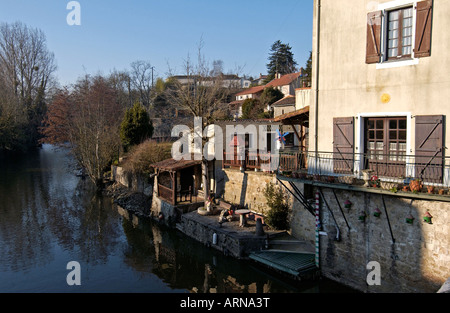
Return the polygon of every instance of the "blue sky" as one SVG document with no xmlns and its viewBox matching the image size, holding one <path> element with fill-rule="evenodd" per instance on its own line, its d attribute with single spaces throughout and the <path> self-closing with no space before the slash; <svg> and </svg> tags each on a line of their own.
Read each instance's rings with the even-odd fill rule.
<svg viewBox="0 0 450 313">
<path fill-rule="evenodd" d="M 20 21 L 29 26 L 40 29 L 46 34 L 49 50 L 54 52 L 58 66 L 57 77 L 62 85 L 73 83 L 83 74 L 109 74 L 113 69 L 121 70 L 128 69 L 133 61 L 140 60 L 149 61 L 155 68 L 156 76 L 165 78 L 170 68 L 174 74 L 183 74 L 183 63 L 189 54 L 194 60 L 199 42 L 203 41 L 202 53 L 208 61 L 223 60 L 225 72 L 234 72 L 239 68 L 243 69 L 238 73 L 257 77 L 261 73 L 266 73 L 266 66 L 271 46 L 277 39 L 290 45 L 295 59 L 300 66 L 304 66 L 311 50 L 312 40 L 312 28 L 313 0 L 280 0 L 276 1 L 258 0 L 229 0 L 225 1 L 207 0 L 78 0 L 81 7 L 81 26 L 69 26 L 65 20 L 70 11 L 65 8 L 71 0 L 0 0 L 0 22 L 10 22 Z"/>
</svg>

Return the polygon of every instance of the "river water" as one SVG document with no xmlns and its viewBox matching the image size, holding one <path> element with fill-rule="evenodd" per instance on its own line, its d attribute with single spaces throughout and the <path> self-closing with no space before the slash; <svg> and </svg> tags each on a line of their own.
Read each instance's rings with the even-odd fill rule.
<svg viewBox="0 0 450 313">
<path fill-rule="evenodd" d="M 316 283 L 290 281 L 252 263 L 224 256 L 216 251 L 208 248 L 172 229 L 168 229 L 149 220 L 136 217 L 114 204 L 110 198 L 96 194 L 91 182 L 77 177 L 75 163 L 66 150 L 45 144 L 42 148 L 22 156 L 0 158 L 0 292 L 39 293 L 75 293 L 119 292 L 134 293 L 181 293 L 194 292 L 203 293 L 224 292 L 239 293 L 346 292 L 347 288 L 328 281 Z M 68 285 L 68 278 L 79 278 L 81 285 Z M 77 261 L 80 268 L 68 267 L 68 262 Z"/>
</svg>

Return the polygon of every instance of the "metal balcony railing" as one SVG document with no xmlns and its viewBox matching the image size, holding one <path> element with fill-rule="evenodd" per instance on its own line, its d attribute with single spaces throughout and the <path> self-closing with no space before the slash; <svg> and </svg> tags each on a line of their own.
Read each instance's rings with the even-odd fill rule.
<svg viewBox="0 0 450 313">
<path fill-rule="evenodd" d="M 246 152 L 245 157 L 241 157 L 242 161 L 235 155 L 228 155 L 224 154 L 224 167 L 229 167 L 240 168 L 244 170 L 253 169 L 261 169 L 263 164 L 271 163 L 276 165 L 274 171 L 293 172 L 302 172 L 311 175 L 336 176 L 353 176 L 357 178 L 362 178 L 364 170 L 370 170 L 370 175 L 375 176 L 385 181 L 402 182 L 406 180 L 419 179 L 428 184 L 442 185 L 447 187 L 450 186 L 450 158 L 430 154 L 429 156 L 419 155 L 383 154 L 353 153 L 329 152 L 282 152 L 276 154 L 253 152 Z"/>
</svg>

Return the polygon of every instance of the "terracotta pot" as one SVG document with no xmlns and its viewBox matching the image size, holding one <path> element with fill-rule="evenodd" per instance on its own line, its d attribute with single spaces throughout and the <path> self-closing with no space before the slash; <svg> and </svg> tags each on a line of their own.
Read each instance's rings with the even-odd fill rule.
<svg viewBox="0 0 450 313">
<path fill-rule="evenodd" d="M 427 189 L 429 194 L 433 194 L 434 192 L 434 188 L 435 190 L 434 186 L 428 186 Z"/>
<path fill-rule="evenodd" d="M 418 180 L 412 180 L 409 184 L 410 190 L 413 192 L 420 192 L 422 190 L 423 186 L 423 185 L 422 181 Z"/>
</svg>

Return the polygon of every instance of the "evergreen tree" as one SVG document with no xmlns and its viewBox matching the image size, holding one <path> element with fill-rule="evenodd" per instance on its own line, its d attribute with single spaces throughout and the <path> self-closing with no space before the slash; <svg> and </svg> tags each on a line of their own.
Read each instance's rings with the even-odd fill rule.
<svg viewBox="0 0 450 313">
<path fill-rule="evenodd" d="M 307 76 L 305 80 L 310 84 L 311 83 L 312 73 L 312 52 L 311 50 L 309 58 L 306 63 L 304 71 L 305 75 Z"/>
<path fill-rule="evenodd" d="M 126 151 L 132 146 L 137 145 L 144 141 L 152 136 L 153 132 L 153 126 L 149 116 L 146 110 L 143 106 L 138 103 L 135 103 L 134 106 L 126 111 L 122 122 L 120 128 L 120 135 L 125 151 Z"/>
<path fill-rule="evenodd" d="M 295 60 L 289 44 L 284 44 L 279 40 L 272 45 L 270 55 L 268 59 L 270 61 L 267 65 L 268 75 L 267 82 L 272 80 L 275 78 L 275 74 L 278 73 L 283 75 L 286 74 L 293 73 L 297 71 L 296 65 L 298 65 Z"/>
</svg>

